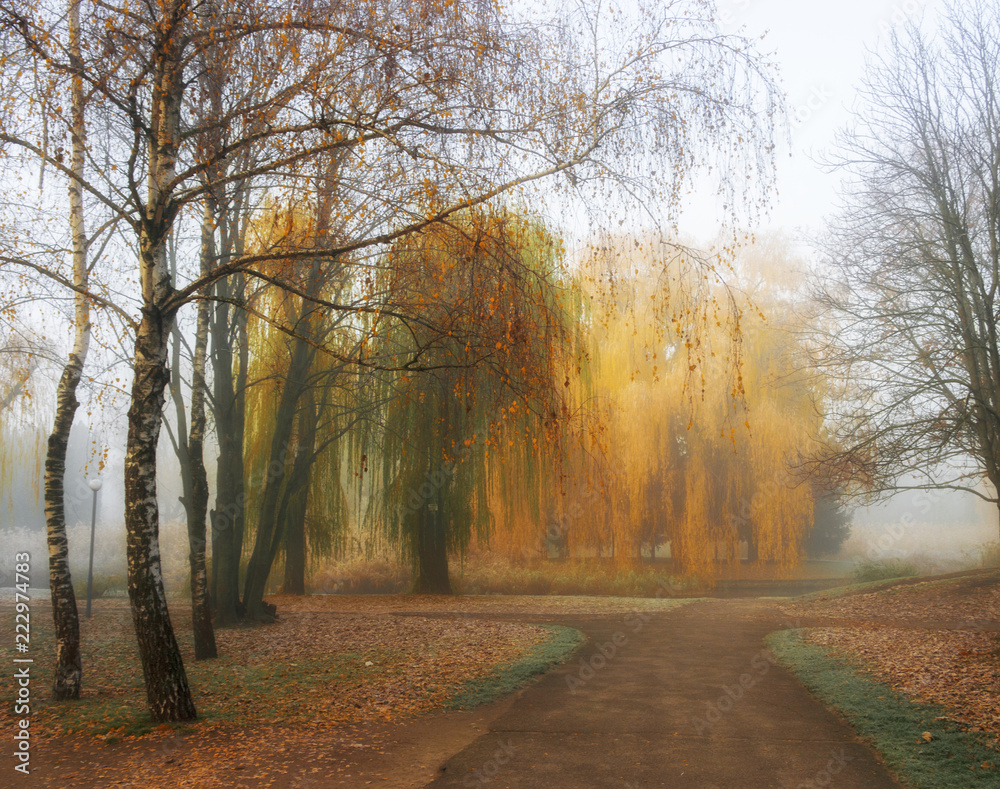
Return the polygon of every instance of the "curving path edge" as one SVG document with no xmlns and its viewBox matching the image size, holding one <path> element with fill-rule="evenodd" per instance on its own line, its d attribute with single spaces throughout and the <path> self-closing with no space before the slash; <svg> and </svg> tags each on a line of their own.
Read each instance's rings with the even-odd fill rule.
<svg viewBox="0 0 1000 789">
<path fill-rule="evenodd" d="M 635 613 L 614 617 L 550 617 L 544 620 L 579 628 L 589 639 L 572 659 L 527 688 L 491 723 L 487 732 L 448 760 L 427 789 L 450 789 L 455 787 L 571 789 L 661 787 L 701 789 L 807 789 L 838 786 L 847 789 L 899 788 L 873 749 L 859 741 L 848 723 L 813 698 L 792 675 L 776 664 L 762 641 L 769 632 L 799 623 L 786 621 L 767 600 L 719 600 L 697 602 L 667 611 Z"/>
</svg>

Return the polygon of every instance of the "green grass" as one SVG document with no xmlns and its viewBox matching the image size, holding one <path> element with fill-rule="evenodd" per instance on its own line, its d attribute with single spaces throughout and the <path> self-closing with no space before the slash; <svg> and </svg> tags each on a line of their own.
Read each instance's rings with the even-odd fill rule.
<svg viewBox="0 0 1000 789">
<path fill-rule="evenodd" d="M 99 599 L 113 597 L 127 597 L 127 578 L 123 575 L 94 574 L 92 581 L 92 599 Z M 87 577 L 84 573 L 81 577 L 74 576 L 74 592 L 81 608 L 86 605 L 87 595 Z"/>
<path fill-rule="evenodd" d="M 943 707 L 910 701 L 888 686 L 869 677 L 848 662 L 829 656 L 821 647 L 806 643 L 802 638 L 802 630 L 773 632 L 767 639 L 767 644 L 779 662 L 791 670 L 815 696 L 847 717 L 858 733 L 872 744 L 905 785 L 919 789 L 952 789 L 956 787 L 994 789 L 1000 785 L 1000 754 L 988 746 L 981 735 L 963 731 L 951 721 L 939 719 L 946 713 Z M 922 740 L 923 732 L 931 732 L 932 742 Z"/>
<path fill-rule="evenodd" d="M 794 597 L 794 602 L 809 602 L 826 600 L 850 594 L 889 590 L 903 581 L 908 582 L 905 586 L 912 586 L 911 577 L 898 577 L 886 579 L 862 582 L 831 588 Z"/>
<path fill-rule="evenodd" d="M 468 709 L 494 701 L 513 692 L 537 675 L 542 674 L 569 658 L 586 640 L 585 635 L 573 628 L 546 624 L 543 628 L 549 631 L 549 637 L 541 642 L 519 660 L 499 667 L 492 673 L 481 679 L 467 683 L 450 700 L 448 706 L 453 709 Z"/>
<path fill-rule="evenodd" d="M 910 577 L 918 575 L 918 570 L 914 564 L 897 559 L 887 560 L 869 560 L 859 563 L 853 572 L 854 577 L 857 582 L 867 582 Z"/>
</svg>

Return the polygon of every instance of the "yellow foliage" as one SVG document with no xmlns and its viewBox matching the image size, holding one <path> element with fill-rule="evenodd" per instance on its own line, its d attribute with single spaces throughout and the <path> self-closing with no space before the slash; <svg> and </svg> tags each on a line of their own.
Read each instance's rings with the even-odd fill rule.
<svg viewBox="0 0 1000 789">
<path fill-rule="evenodd" d="M 639 245 L 617 244 L 602 249 L 580 269 L 578 281 L 588 308 L 579 313 L 589 368 L 573 382 L 572 407 L 588 412 L 574 436 L 560 447 L 558 486 L 536 473 L 529 487 L 505 476 L 502 489 L 521 491 L 524 501 L 517 513 L 507 507 L 504 523 L 490 545 L 507 553 L 608 557 L 621 565 L 670 552 L 676 570 L 712 577 L 722 565 L 737 565 L 742 555 L 788 567 L 798 562 L 812 521 L 812 488 L 796 478 L 794 467 L 820 429 L 816 384 L 798 369 L 796 340 L 788 328 L 767 320 L 764 313 L 787 306 L 773 289 L 758 288 L 755 304 L 733 298 L 713 277 L 702 276 L 678 257 L 664 261 L 621 252 Z"/>
</svg>

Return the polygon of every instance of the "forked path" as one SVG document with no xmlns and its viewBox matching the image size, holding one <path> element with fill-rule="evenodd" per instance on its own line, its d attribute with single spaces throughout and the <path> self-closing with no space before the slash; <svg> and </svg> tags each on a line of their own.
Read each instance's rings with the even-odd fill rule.
<svg viewBox="0 0 1000 789">
<path fill-rule="evenodd" d="M 873 751 L 857 739 L 849 725 L 813 698 L 787 671 L 773 663 L 762 639 L 771 631 L 790 626 L 767 601 L 702 601 L 664 612 L 619 617 L 566 618 L 560 621 L 583 630 L 590 640 L 573 659 L 528 688 L 490 725 L 489 731 L 446 762 L 443 772 L 427 789 L 458 787 L 573 789 L 596 787 L 690 787 L 694 789 L 736 789 L 830 787 L 869 789 L 899 786 Z"/>
</svg>

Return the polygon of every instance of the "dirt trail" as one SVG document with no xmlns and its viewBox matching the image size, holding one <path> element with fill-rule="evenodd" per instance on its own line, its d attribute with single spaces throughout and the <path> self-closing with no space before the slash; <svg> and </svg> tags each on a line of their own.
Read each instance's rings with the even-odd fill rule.
<svg viewBox="0 0 1000 789">
<path fill-rule="evenodd" d="M 765 634 L 789 625 L 768 601 L 729 600 L 702 602 L 647 617 L 562 619 L 560 623 L 578 627 L 590 637 L 578 656 L 523 692 L 490 726 L 490 731 L 450 759 L 429 789 L 456 787 L 544 787 L 548 789 L 591 787 L 660 787 L 704 789 L 835 786 L 870 789 L 899 786 L 870 748 L 859 742 L 848 725 L 808 694 L 792 676 L 772 662 L 762 642 Z"/>
</svg>

